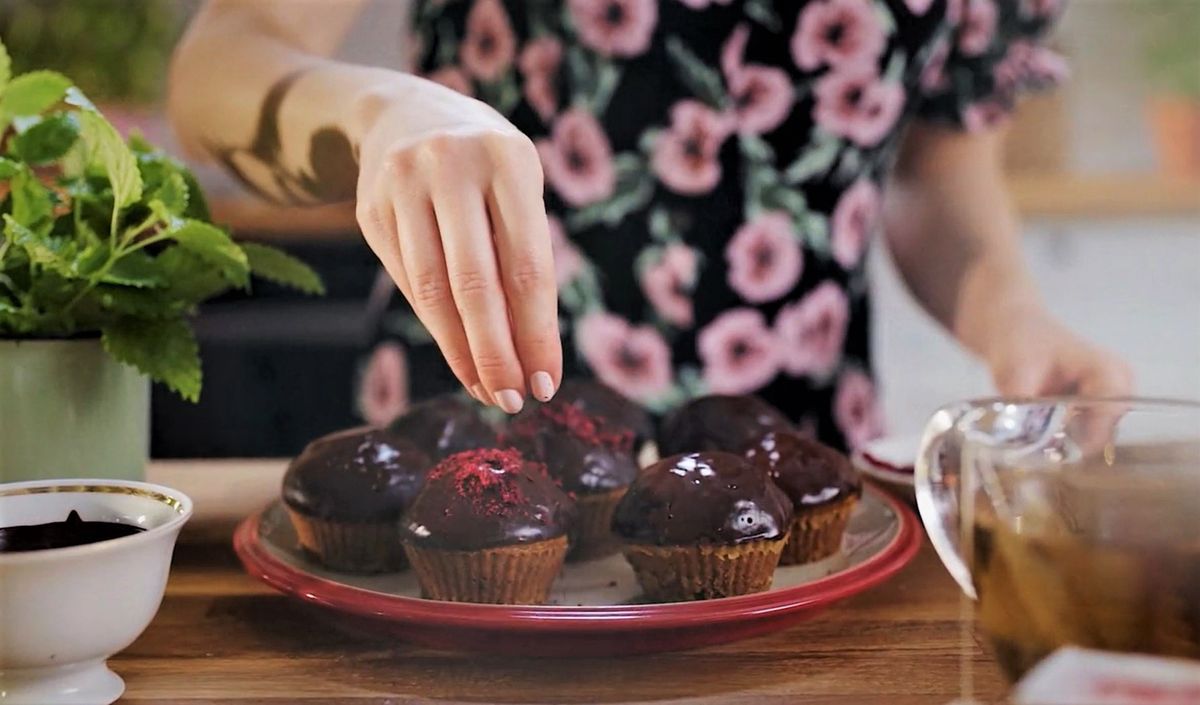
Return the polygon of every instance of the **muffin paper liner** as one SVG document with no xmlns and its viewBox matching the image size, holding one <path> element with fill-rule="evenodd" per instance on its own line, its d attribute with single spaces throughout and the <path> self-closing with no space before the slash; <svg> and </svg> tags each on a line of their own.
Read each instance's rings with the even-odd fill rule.
<svg viewBox="0 0 1200 705">
<path fill-rule="evenodd" d="M 793 520 L 789 539 L 783 551 L 780 562 L 781 565 L 793 565 L 813 562 L 832 556 L 840 550 L 842 539 L 857 501 L 857 497 L 849 496 L 838 501 L 811 509 L 799 510 Z"/>
<path fill-rule="evenodd" d="M 405 544 L 405 551 L 427 599 L 461 602 L 522 605 L 533 605 L 546 603 L 553 583 L 562 567 L 568 546 L 567 536 L 562 536 L 549 540 L 469 551 L 448 550 Z"/>
<path fill-rule="evenodd" d="M 324 566 L 332 570 L 350 573 L 373 573 L 394 572 L 404 569 L 407 564 L 400 540 L 399 521 L 365 523 L 342 522 L 307 516 L 288 508 L 287 513 L 300 541 L 301 546 Z"/>
<path fill-rule="evenodd" d="M 623 548 L 624 555 L 634 570 L 647 600 L 654 602 L 669 602 L 727 597 L 763 591 L 771 585 L 786 540 L 756 540 L 734 545 L 658 546 L 627 543 Z"/>
<path fill-rule="evenodd" d="M 571 533 L 571 547 L 568 557 L 568 561 L 581 561 L 594 559 L 609 555 L 618 551 L 621 545 L 611 530 L 612 517 L 617 505 L 626 492 L 626 487 L 607 492 L 591 494 L 579 494 L 576 498 L 576 505 L 578 512 L 577 522 Z"/>
</svg>

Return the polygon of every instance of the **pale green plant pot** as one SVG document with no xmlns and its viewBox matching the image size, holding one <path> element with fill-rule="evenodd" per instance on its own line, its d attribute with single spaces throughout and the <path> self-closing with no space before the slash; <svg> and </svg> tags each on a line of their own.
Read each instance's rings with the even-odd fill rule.
<svg viewBox="0 0 1200 705">
<path fill-rule="evenodd" d="M 103 349 L 98 338 L 60 340 L 22 340 L 0 339 L 0 483 L 31 480 L 76 478 L 143 479 L 149 451 L 150 382 L 142 373 L 111 358 Z"/>
</svg>

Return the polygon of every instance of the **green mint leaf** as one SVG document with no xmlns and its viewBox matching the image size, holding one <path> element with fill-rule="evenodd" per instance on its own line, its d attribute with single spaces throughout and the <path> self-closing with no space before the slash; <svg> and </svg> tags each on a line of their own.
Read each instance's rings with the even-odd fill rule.
<svg viewBox="0 0 1200 705">
<path fill-rule="evenodd" d="M 154 380 L 165 384 L 187 401 L 198 402 L 201 386 L 201 370 L 197 343 L 190 327 L 182 318 L 159 320 L 146 320 L 126 318 L 104 327 L 102 331 L 102 345 L 114 358 L 136 368 Z"/>
<path fill-rule="evenodd" d="M 32 310 L 14 307 L 6 303 L 0 302 L 0 332 L 15 335 L 25 335 L 35 331 L 39 322 L 39 316 Z"/>
<path fill-rule="evenodd" d="M 67 89 L 64 99 L 64 102 L 70 105 L 90 111 L 96 111 L 97 109 L 93 102 L 81 91 L 76 86 L 72 86 Z"/>
<path fill-rule="evenodd" d="M 164 286 L 165 281 L 155 259 L 141 250 L 124 254 L 117 260 L 113 264 L 101 279 L 102 282 L 142 288 Z"/>
<path fill-rule="evenodd" d="M 11 80 L 12 74 L 11 63 L 11 59 L 6 47 L 0 41 L 0 96 L 2 96 Z"/>
<path fill-rule="evenodd" d="M 45 271 L 30 281 L 29 296 L 35 307 L 44 311 L 53 309 L 58 305 L 64 303 L 74 296 L 83 283 L 77 280 L 72 280 L 57 271 Z"/>
<path fill-rule="evenodd" d="M 245 242 L 240 245 L 247 258 L 253 274 L 269 281 L 296 289 L 305 293 L 315 295 L 325 295 L 325 287 L 318 274 L 310 267 L 299 259 L 276 248 L 254 242 Z"/>
<path fill-rule="evenodd" d="M 49 71 L 33 71 L 14 78 L 8 84 L 0 100 L 0 113 L 8 119 L 14 116 L 37 115 L 64 99 L 67 91 L 72 85 L 70 80 L 57 72 Z"/>
<path fill-rule="evenodd" d="M 120 315 L 149 319 L 169 318 L 181 315 L 191 306 L 183 302 L 174 301 L 164 296 L 161 290 L 149 289 L 140 289 L 100 284 L 89 295 L 99 307 L 108 312 Z"/>
<path fill-rule="evenodd" d="M 39 165 L 50 163 L 62 157 L 75 143 L 79 136 L 80 130 L 78 119 L 72 113 L 58 113 L 42 120 L 15 136 L 10 147 L 12 153 L 18 158 L 30 164 Z"/>
<path fill-rule="evenodd" d="M 158 268 L 167 284 L 161 294 L 164 298 L 176 300 L 194 305 L 227 291 L 231 286 L 217 268 L 212 266 L 195 254 L 178 246 L 165 249 L 156 258 Z"/>
<path fill-rule="evenodd" d="M 37 233 L 16 220 L 13 215 L 3 214 L 5 235 L 12 243 L 25 251 L 30 261 L 65 276 L 74 276 L 69 263 L 75 258 L 75 244 L 70 240 Z M 34 283 L 47 275 L 43 273 L 34 278 Z"/>
<path fill-rule="evenodd" d="M 153 144 L 149 142 L 139 130 L 133 128 L 128 136 L 127 142 L 130 149 L 137 155 L 146 155 L 158 153 L 159 151 Z"/>
<path fill-rule="evenodd" d="M 18 172 L 22 170 L 22 166 L 20 163 L 4 157 L 0 157 L 0 180 L 7 180 L 13 178 Z"/>
<path fill-rule="evenodd" d="M 43 235 L 49 233 L 53 223 L 53 203 L 50 192 L 28 168 L 20 168 L 11 181 L 12 217 L 16 222 L 32 231 Z"/>
<path fill-rule="evenodd" d="M 186 212 L 188 204 L 190 190 L 183 176 L 179 172 L 171 171 L 164 177 L 162 182 L 152 194 L 151 199 L 161 204 L 161 208 L 175 216 L 183 216 Z"/>
<path fill-rule="evenodd" d="M 79 252 L 72 265 L 72 270 L 80 277 L 88 277 L 96 272 L 107 262 L 110 252 L 110 248 L 106 242 L 96 240 Z"/>
<path fill-rule="evenodd" d="M 184 213 L 185 217 L 206 222 L 211 220 L 211 215 L 207 201 L 201 186 L 192 172 L 183 168 L 180 172 L 188 187 L 188 206 Z"/>
<path fill-rule="evenodd" d="M 250 267 L 247 256 L 239 246 L 222 230 L 214 225 L 194 220 L 188 220 L 170 232 L 171 237 L 182 247 L 219 269 L 229 282 L 239 287 L 246 287 L 249 282 Z"/>
<path fill-rule="evenodd" d="M 116 209 L 124 208 L 142 197 L 142 181 L 133 152 L 128 148 L 115 128 L 100 113 L 87 110 L 79 112 L 82 138 L 87 150 L 86 157 L 88 165 L 103 169 L 111 182 Z"/>
</svg>

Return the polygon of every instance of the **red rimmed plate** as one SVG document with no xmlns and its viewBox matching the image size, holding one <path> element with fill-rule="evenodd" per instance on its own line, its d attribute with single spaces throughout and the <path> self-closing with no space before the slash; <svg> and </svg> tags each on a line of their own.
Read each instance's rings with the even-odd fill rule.
<svg viewBox="0 0 1200 705">
<path fill-rule="evenodd" d="M 887 580 L 911 560 L 919 548 L 922 535 L 915 515 L 899 501 L 869 486 L 855 509 L 840 554 L 819 563 L 778 568 L 772 590 L 751 595 L 695 602 L 663 604 L 639 603 L 637 582 L 621 555 L 566 566 L 552 592 L 551 603 L 543 606 L 506 606 L 443 602 L 422 599 L 412 571 L 376 576 L 357 576 L 324 570 L 299 550 L 294 532 L 279 502 L 244 520 L 234 535 L 234 548 L 248 573 L 276 589 L 308 603 L 364 620 L 364 625 L 382 629 L 408 641 L 437 648 L 548 656 L 616 655 L 680 650 L 734 641 L 779 630 L 810 618 L 823 608 Z"/>
</svg>

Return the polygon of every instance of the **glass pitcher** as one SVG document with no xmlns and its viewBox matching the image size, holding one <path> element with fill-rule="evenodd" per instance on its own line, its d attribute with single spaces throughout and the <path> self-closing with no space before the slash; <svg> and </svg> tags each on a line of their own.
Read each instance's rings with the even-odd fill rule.
<svg viewBox="0 0 1200 705">
<path fill-rule="evenodd" d="M 950 405 L 936 412 L 926 430 L 916 468 L 917 504 L 932 543 L 952 576 L 975 603 L 976 616 L 1007 676 L 1014 680 L 1058 647 L 1069 645 L 1108 650 L 1200 658 L 1200 405 L 1186 402 L 1140 399 L 1093 400 L 1060 398 L 1029 400 L 988 399 Z"/>
</svg>

